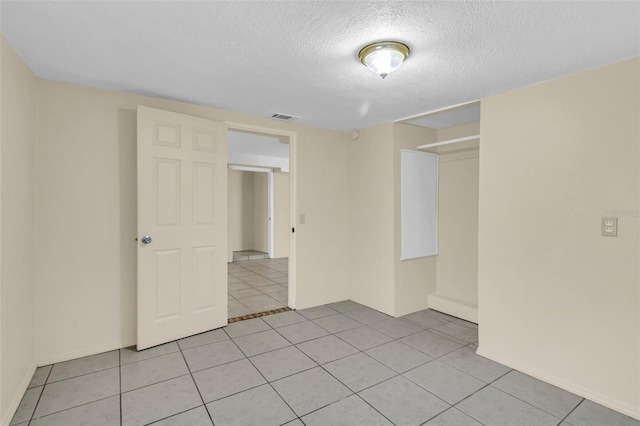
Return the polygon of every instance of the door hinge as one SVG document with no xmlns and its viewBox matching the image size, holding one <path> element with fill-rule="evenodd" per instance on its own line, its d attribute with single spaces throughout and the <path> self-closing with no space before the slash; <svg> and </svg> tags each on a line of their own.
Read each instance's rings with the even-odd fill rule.
<svg viewBox="0 0 640 426">
<path fill-rule="evenodd" d="M 295 228 L 292 227 L 292 233 L 295 233 Z"/>
</svg>

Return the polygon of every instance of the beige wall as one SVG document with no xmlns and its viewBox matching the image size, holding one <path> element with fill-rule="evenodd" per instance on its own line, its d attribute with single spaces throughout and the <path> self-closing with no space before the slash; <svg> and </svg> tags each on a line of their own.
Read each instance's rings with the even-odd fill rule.
<svg viewBox="0 0 640 426">
<path fill-rule="evenodd" d="M 254 209 L 253 213 L 254 227 L 254 245 L 253 249 L 262 252 L 268 253 L 269 249 L 268 240 L 268 230 L 269 226 L 268 222 L 269 218 L 269 211 L 268 206 L 269 202 L 268 183 L 268 173 L 257 172 L 253 173 L 254 183 Z"/>
<path fill-rule="evenodd" d="M 34 310 L 33 303 L 34 281 L 34 229 L 35 207 L 34 185 L 35 179 L 36 120 L 37 105 L 36 78 L 4 38 L 0 35 L 1 43 L 1 90 L 0 201 L 2 208 L 0 227 L 0 260 L 1 264 L 0 281 L 0 337 L 0 370 L 2 379 L 0 389 L 0 424 L 8 424 L 21 399 L 35 369 L 34 343 Z"/>
<path fill-rule="evenodd" d="M 37 361 L 41 364 L 98 352 L 135 343 L 136 324 L 136 138 L 136 105 L 140 104 L 220 121 L 230 121 L 297 132 L 297 146 L 293 161 L 298 171 L 296 181 L 298 211 L 306 213 L 306 224 L 296 228 L 297 260 L 297 307 L 302 308 L 345 299 L 348 295 L 347 208 L 347 148 L 343 133 L 172 101 L 63 83 L 39 80 L 38 85 L 39 110 L 37 163 L 39 173 L 36 193 L 38 208 L 36 220 L 39 238 L 37 254 L 35 308 Z"/>
<path fill-rule="evenodd" d="M 479 234 L 479 286 L 480 354 L 640 419 L 640 333 L 639 220 L 640 71 L 640 59 L 637 58 L 487 98 L 482 100 L 481 130 Z M 619 218 L 618 238 L 600 236 L 600 220 L 607 209 L 620 209 L 630 214 Z"/>
<path fill-rule="evenodd" d="M 289 257 L 290 247 L 291 224 L 290 211 L 290 177 L 289 173 L 274 172 L 273 176 L 274 194 L 274 249 L 273 258 L 280 258 Z"/>
<path fill-rule="evenodd" d="M 297 214 L 305 214 L 305 224 L 300 224 L 298 215 L 295 221 L 295 236 L 297 263 L 297 280 L 304 283 L 304 288 L 298 288 L 298 300 L 296 308 L 300 309 L 349 298 L 349 240 L 348 146 L 346 133 L 326 130 L 314 129 L 311 131 L 300 131 L 296 157 L 297 179 L 292 179 L 291 183 L 297 196 Z"/>
<path fill-rule="evenodd" d="M 434 130 L 412 125 L 398 123 L 393 125 L 393 179 L 394 201 L 394 264 L 395 298 L 394 315 L 399 316 L 426 309 L 428 304 L 428 295 L 436 291 L 436 264 L 438 256 L 434 256 L 405 260 L 400 260 L 401 256 L 401 172 L 400 153 L 401 149 L 416 150 L 416 146 L 436 141 L 437 134 Z"/>
<path fill-rule="evenodd" d="M 349 269 L 350 299 L 391 315 L 395 313 L 394 274 L 394 184 L 393 151 L 393 124 L 384 124 L 360 130 L 359 140 L 349 142 L 349 230 Z"/>
<path fill-rule="evenodd" d="M 240 171 L 228 169 L 228 237 L 229 247 L 228 260 L 230 263 L 233 259 L 233 251 L 252 250 L 254 245 L 254 183 L 253 172 Z"/>
<path fill-rule="evenodd" d="M 438 212 L 439 254 L 437 258 L 437 292 L 429 297 L 429 307 L 474 322 L 478 319 L 477 291 L 478 223 L 479 145 L 478 140 L 441 146 L 429 151 L 439 153 L 439 201 Z M 481 133 L 479 123 L 473 123 L 438 130 L 438 141 L 448 140 Z"/>
</svg>

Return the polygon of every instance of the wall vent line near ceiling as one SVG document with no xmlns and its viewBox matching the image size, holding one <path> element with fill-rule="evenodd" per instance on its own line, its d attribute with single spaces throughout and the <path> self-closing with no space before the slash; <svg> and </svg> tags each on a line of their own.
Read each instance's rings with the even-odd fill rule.
<svg viewBox="0 0 640 426">
<path fill-rule="evenodd" d="M 290 121 L 301 118 L 298 116 L 290 115 L 286 114 L 276 113 L 270 117 L 279 120 Z"/>
</svg>

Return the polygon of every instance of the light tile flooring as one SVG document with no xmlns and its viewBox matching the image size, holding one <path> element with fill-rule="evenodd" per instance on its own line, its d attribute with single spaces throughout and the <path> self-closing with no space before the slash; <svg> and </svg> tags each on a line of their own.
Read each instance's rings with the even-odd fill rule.
<svg viewBox="0 0 640 426">
<path fill-rule="evenodd" d="M 228 292 L 229 296 L 228 309 L 228 317 L 233 318 L 245 315 L 286 307 L 288 299 L 288 258 L 268 259 L 232 262 L 228 266 Z"/>
<path fill-rule="evenodd" d="M 390 425 L 468 426 L 475 425 L 534 426 L 638 426 L 640 422 L 476 355 L 477 330 L 475 325 L 428 309 L 396 320 L 349 300 L 334 304 L 247 320 L 140 352 L 128 348 L 61 363 L 38 369 L 12 423 L 23 426 L 64 425 L 166 425 L 192 426 L 257 425 L 325 426 Z"/>
</svg>

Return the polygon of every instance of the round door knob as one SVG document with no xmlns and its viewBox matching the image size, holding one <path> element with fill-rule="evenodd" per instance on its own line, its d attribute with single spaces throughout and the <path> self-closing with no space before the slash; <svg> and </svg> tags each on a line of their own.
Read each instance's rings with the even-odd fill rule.
<svg viewBox="0 0 640 426">
<path fill-rule="evenodd" d="M 148 235 L 146 235 L 141 238 L 141 242 L 146 245 L 146 244 L 150 244 L 152 242 L 152 238 Z"/>
</svg>

